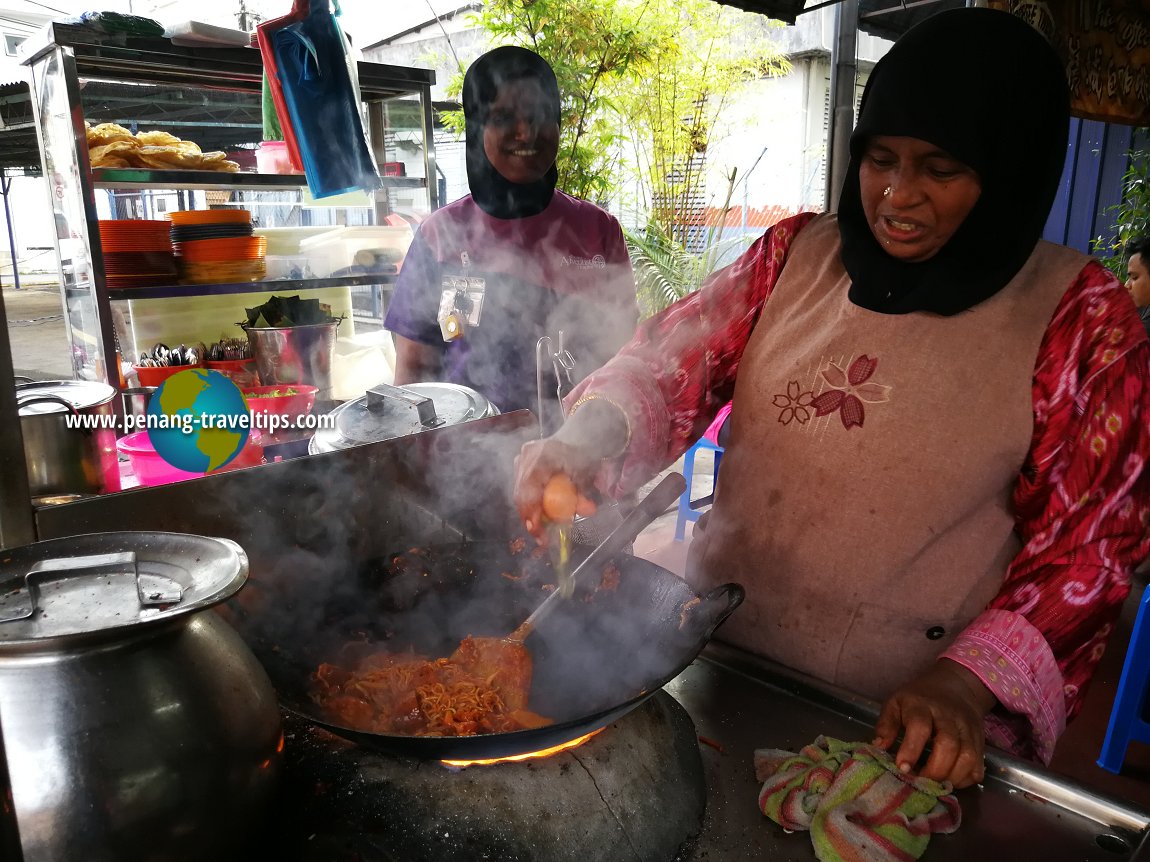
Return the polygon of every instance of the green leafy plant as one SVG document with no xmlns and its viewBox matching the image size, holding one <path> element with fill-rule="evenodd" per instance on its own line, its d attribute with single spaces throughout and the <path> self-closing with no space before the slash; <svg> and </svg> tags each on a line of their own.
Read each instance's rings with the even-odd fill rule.
<svg viewBox="0 0 1150 862">
<path fill-rule="evenodd" d="M 746 246 L 754 238 L 741 236 L 714 240 L 699 253 L 689 253 L 667 227 L 652 218 L 642 230 L 623 230 L 636 281 L 636 294 L 642 317 L 646 318 L 661 311 L 698 288 L 724 258 L 729 250 Z"/>
<path fill-rule="evenodd" d="M 708 153 L 725 132 L 724 118 L 732 102 L 751 81 L 788 74 L 792 66 L 770 39 L 770 32 L 783 24 L 704 0 L 649 0 L 652 10 L 647 14 L 651 27 L 661 29 L 660 50 L 650 57 L 643 72 L 620 96 L 616 103 L 629 131 L 633 159 L 640 176 L 644 204 L 683 246 L 695 231 L 699 211 L 706 202 Z"/>
<path fill-rule="evenodd" d="M 1121 203 L 1109 209 L 1114 218 L 1114 232 L 1112 238 L 1098 237 L 1093 244 L 1093 252 L 1103 264 L 1123 280 L 1127 277 L 1125 250 L 1129 242 L 1135 238 L 1150 236 L 1150 151 L 1141 150 L 1129 152 L 1129 165 L 1123 177 L 1123 193 Z"/>
</svg>

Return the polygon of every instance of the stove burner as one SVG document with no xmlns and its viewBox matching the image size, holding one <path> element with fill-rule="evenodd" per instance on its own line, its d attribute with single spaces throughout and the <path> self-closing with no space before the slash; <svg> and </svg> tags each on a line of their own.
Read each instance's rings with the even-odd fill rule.
<svg viewBox="0 0 1150 862">
<path fill-rule="evenodd" d="M 700 830 L 706 794 L 696 734 L 688 714 L 671 696 L 661 692 L 578 747 L 530 761 L 453 769 L 439 762 L 395 757 L 352 744 L 292 715 L 285 715 L 284 790 L 275 831 L 285 843 L 276 858 L 313 862 L 478 862 L 491 859 L 500 862 L 612 862 L 671 861 Z"/>
</svg>

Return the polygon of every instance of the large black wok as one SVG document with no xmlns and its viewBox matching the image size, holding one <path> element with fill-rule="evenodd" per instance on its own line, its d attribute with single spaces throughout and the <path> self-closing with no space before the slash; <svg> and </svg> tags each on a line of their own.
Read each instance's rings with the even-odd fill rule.
<svg viewBox="0 0 1150 862">
<path fill-rule="evenodd" d="M 743 601 L 743 588 L 730 583 L 701 598 L 680 577 L 642 559 L 619 554 L 615 559 L 618 575 L 591 573 L 525 641 L 535 661 L 529 708 L 555 722 L 534 730 L 460 737 L 422 737 L 381 734 L 341 724 L 325 716 L 309 695 L 313 673 L 323 661 L 350 667 L 362 652 L 413 650 L 428 657 L 449 656 L 466 635 L 506 637 L 549 593 L 556 580 L 546 550 L 521 542 L 478 542 L 409 549 L 368 565 L 337 585 L 318 610 L 323 621 L 314 635 L 289 627 L 271 637 L 265 631 L 251 644 L 265 665 L 285 707 L 350 740 L 392 753 L 420 758 L 473 760 L 516 755 L 557 745 L 602 727 L 631 710 L 676 676 L 697 656 L 714 630 Z M 573 559 L 581 560 L 591 549 L 577 546 Z"/>
</svg>

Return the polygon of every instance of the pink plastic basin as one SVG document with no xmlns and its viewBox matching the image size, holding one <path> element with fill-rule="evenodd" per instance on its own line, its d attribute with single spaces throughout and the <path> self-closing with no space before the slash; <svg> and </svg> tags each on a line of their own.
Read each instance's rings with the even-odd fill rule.
<svg viewBox="0 0 1150 862">
<path fill-rule="evenodd" d="M 142 485 L 153 486 L 202 477 L 205 473 L 187 472 L 170 465 L 158 454 L 150 442 L 147 430 L 129 434 L 121 438 L 117 444 L 118 449 L 128 457 L 133 473 Z"/>
<path fill-rule="evenodd" d="M 118 449 L 127 456 L 133 473 L 141 485 L 153 486 L 202 477 L 205 473 L 183 471 L 169 464 L 154 450 L 146 430 L 126 435 L 117 442 Z M 239 453 L 230 461 L 215 472 L 225 471 L 263 464 L 262 432 L 257 428 L 251 428 L 247 442 Z"/>
</svg>

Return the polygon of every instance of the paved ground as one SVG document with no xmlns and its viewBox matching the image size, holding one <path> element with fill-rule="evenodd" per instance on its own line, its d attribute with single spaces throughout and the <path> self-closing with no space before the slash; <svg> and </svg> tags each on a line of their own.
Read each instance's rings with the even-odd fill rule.
<svg viewBox="0 0 1150 862">
<path fill-rule="evenodd" d="M 17 290 L 6 284 L 2 293 L 15 373 L 38 379 L 71 379 L 72 371 L 60 292 L 57 285 L 29 285 Z"/>
</svg>

